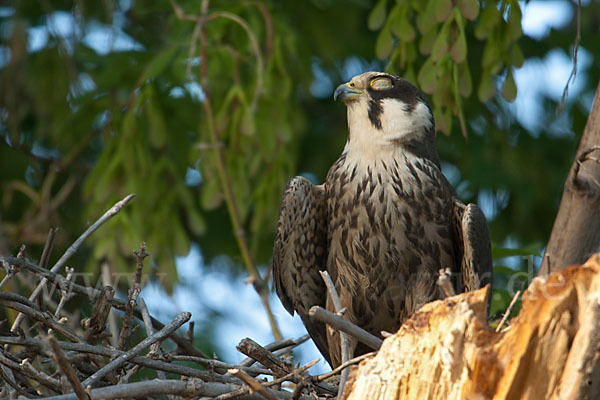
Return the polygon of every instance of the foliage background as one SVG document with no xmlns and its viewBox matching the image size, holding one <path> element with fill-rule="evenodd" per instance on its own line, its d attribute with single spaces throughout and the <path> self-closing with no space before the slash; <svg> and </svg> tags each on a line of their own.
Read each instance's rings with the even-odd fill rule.
<svg viewBox="0 0 600 400">
<path fill-rule="evenodd" d="M 8 1 L 0 10 L 0 254 L 14 254 L 24 242 L 31 257 L 38 258 L 50 227 L 61 227 L 53 257 L 57 258 L 82 231 L 115 202 L 129 193 L 138 194 L 134 202 L 93 236 L 70 264 L 99 276 L 102 262 L 115 274 L 133 272 L 132 250 L 145 241 L 151 254 L 151 270 L 169 292 L 177 280 L 175 257 L 188 254 L 193 243 L 201 247 L 204 268 L 226 269 L 233 277 L 256 264 L 262 276 L 267 275 L 281 190 L 289 178 L 300 173 L 320 183 L 344 146 L 346 129 L 344 107 L 331 101 L 334 86 L 367 69 L 385 70 L 405 76 L 426 92 L 434 107 L 439 129 L 438 148 L 445 172 L 464 202 L 479 201 L 489 219 L 496 260 L 496 294 L 492 311 L 504 308 L 511 297 L 508 286 L 515 271 L 528 271 L 526 261 L 506 261 L 505 256 L 524 255 L 540 256 L 553 222 L 565 178 L 587 116 L 599 77 L 600 53 L 600 3 L 584 2 L 581 14 L 581 52 L 587 53 L 587 65 L 579 65 L 577 94 L 568 96 L 561 112 L 557 113 L 557 98 L 542 91 L 536 110 L 516 110 L 507 101 L 518 95 L 513 72 L 527 60 L 544 60 L 557 53 L 570 56 L 577 31 L 576 2 L 561 1 L 572 10 L 572 22 L 541 37 L 522 36 L 521 19 L 523 4 L 516 1 L 435 0 L 371 1 L 364 0 L 260 1 L 80 1 Z M 214 342 L 209 325 L 216 316 L 209 314 L 196 330 L 206 349 Z M 518 113 L 535 112 L 538 123 L 526 127 Z"/>
</svg>

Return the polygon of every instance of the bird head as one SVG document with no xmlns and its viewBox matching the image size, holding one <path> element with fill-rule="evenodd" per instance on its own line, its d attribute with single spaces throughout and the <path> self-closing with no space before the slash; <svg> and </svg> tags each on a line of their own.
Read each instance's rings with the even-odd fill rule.
<svg viewBox="0 0 600 400">
<path fill-rule="evenodd" d="M 406 80 L 397 76 L 380 72 L 366 72 L 352 78 L 349 82 L 339 85 L 334 92 L 334 100 L 339 100 L 345 103 L 347 107 L 349 134 L 347 147 L 355 145 L 359 148 L 386 147 L 392 149 L 401 148 L 401 150 L 416 152 L 437 162 L 437 154 L 435 150 L 435 129 L 433 115 L 425 97 L 416 87 Z"/>
</svg>

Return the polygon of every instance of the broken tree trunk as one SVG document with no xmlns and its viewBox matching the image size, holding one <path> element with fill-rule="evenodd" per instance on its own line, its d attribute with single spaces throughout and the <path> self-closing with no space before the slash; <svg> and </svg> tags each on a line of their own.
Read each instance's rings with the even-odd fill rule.
<svg viewBox="0 0 600 400">
<path fill-rule="evenodd" d="M 582 263 L 592 254 L 600 251 L 600 122 L 600 84 L 599 86 L 575 158 L 564 185 L 564 189 L 559 208 L 539 272 L 540 277 L 569 265 Z"/>
<path fill-rule="evenodd" d="M 364 361 L 352 372 L 345 393 L 344 399 L 600 399 L 600 270 L 600 254 L 596 254 L 583 265 L 569 267 L 545 277 L 536 278 L 524 294 L 521 311 L 504 331 L 497 333 L 487 324 L 486 310 L 489 287 L 427 304 L 405 322 L 397 333 L 384 341 L 378 355 Z"/>
</svg>

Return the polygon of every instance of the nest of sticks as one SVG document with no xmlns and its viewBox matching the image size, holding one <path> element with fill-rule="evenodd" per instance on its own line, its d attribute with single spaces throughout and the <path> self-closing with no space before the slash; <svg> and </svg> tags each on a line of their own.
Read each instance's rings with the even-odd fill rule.
<svg viewBox="0 0 600 400">
<path fill-rule="evenodd" d="M 193 322 L 189 322 L 192 313 L 183 312 L 167 323 L 162 323 L 150 315 L 140 294 L 144 259 L 148 256 L 144 242 L 134 254 L 136 259 L 136 272 L 126 301 L 116 299 L 114 287 L 105 286 L 101 289 L 79 284 L 73 279 L 74 269 L 66 267 L 67 261 L 96 229 L 122 209 L 133 196 L 128 196 L 116 204 L 78 238 L 51 268 L 46 267 L 56 231 L 51 230 L 39 262 L 34 262 L 25 257 L 24 246 L 16 257 L 0 255 L 0 262 L 6 273 L 0 285 L 0 306 L 17 315 L 10 327 L 5 320 L 0 327 L 0 377 L 4 383 L 0 391 L 0 398 L 89 399 L 156 398 L 179 399 L 324 399 L 336 396 L 341 385 L 332 382 L 330 378 L 366 357 L 349 360 L 332 372 L 313 377 L 306 371 L 319 360 L 301 366 L 294 364 L 290 355 L 292 349 L 307 340 L 308 336 L 274 342 L 263 347 L 247 337 L 236 348 L 248 357 L 238 364 L 227 363 L 205 354 L 193 345 Z M 84 319 L 68 314 L 63 307 L 75 297 L 81 302 L 89 301 L 92 310 L 90 316 Z M 32 284 L 29 297 L 5 291 L 4 286 L 15 277 Z M 145 331 L 145 338 L 132 345 L 133 339 L 144 335 L 132 334 L 138 327 Z M 109 319 L 111 309 L 118 310 L 119 318 Z M 188 321 L 186 334 L 177 333 Z"/>
</svg>

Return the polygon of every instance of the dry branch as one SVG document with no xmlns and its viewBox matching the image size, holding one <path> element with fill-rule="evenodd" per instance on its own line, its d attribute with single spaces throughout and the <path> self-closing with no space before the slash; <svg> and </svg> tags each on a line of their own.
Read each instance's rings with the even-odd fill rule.
<svg viewBox="0 0 600 400">
<path fill-rule="evenodd" d="M 78 399 L 79 400 L 89 400 L 89 396 L 88 396 L 80 382 L 76 372 L 67 359 L 65 355 L 53 335 L 48 336 L 48 341 L 52 349 L 54 358 L 57 364 L 64 374 L 71 385 Z"/>
<path fill-rule="evenodd" d="M 346 333 L 377 351 L 382 344 L 382 340 L 366 331 L 340 316 L 326 310 L 319 306 L 313 306 L 309 311 L 309 315 L 333 327 L 334 328 Z"/>
<path fill-rule="evenodd" d="M 118 368 L 126 362 L 137 355 L 153 343 L 164 339 L 186 322 L 191 318 L 191 313 L 187 312 L 183 312 L 178 315 L 168 324 L 162 329 L 139 343 L 131 349 L 118 357 L 89 377 L 82 383 L 84 387 L 94 384 L 108 373 Z"/>
<path fill-rule="evenodd" d="M 49 272 L 56 273 L 65 265 L 68 260 L 79 248 L 88 237 L 107 221 L 115 215 L 119 213 L 122 208 L 136 195 L 134 194 L 130 194 L 118 202 L 106 212 L 80 236 L 67 250 L 49 271 Z M 47 278 L 43 278 L 28 299 L 34 301 L 39 295 L 48 281 Z M 23 317 L 18 315 L 11 329 L 14 333 L 18 328 Z M 52 241 L 53 239 L 53 235 L 51 230 Z M 47 257 L 42 259 L 47 261 Z"/>
<path fill-rule="evenodd" d="M 22 250 L 17 257 L 0 257 L 0 263 L 7 273 L 33 274 L 43 282 L 33 290 L 32 299 L 44 289 L 50 294 L 44 300 L 45 306 L 55 304 L 55 313 L 44 311 L 44 305 L 14 293 L 0 292 L 0 305 L 18 312 L 22 321 L 23 317 L 37 322 L 25 330 L 14 324 L 19 336 L 0 336 L 0 376 L 6 384 L 0 391 L 0 398 L 14 398 L 18 395 L 28 398 L 79 399 L 149 397 L 165 394 L 170 399 L 197 397 L 219 399 L 231 398 L 246 399 L 324 399 L 337 391 L 337 386 L 310 377 L 306 371 L 319 360 L 300 367 L 282 360 L 268 350 L 286 353 L 309 337 L 281 340 L 264 347 L 247 340 L 245 352 L 270 368 L 260 368 L 231 364 L 207 357 L 193 346 L 193 326 L 189 326 L 185 338 L 174 332 L 191 318 L 191 313 L 181 313 L 172 321 L 165 325 L 151 317 L 142 299 L 138 299 L 141 288 L 141 273 L 146 250 L 143 246 L 138 254 L 136 275 L 126 303 L 114 298 L 115 291 L 109 285 L 100 290 L 78 284 L 72 279 L 74 269 L 66 268 L 68 277 L 42 267 L 26 259 Z M 124 347 L 131 330 L 133 316 L 144 321 L 147 337 L 126 351 L 108 345 L 107 341 L 96 340 L 107 336 L 107 318 L 113 308 L 126 312 L 121 323 L 120 346 Z M 73 320 L 67 325 L 60 319 L 61 310 L 73 295 L 80 295 L 94 304 L 90 317 L 78 324 Z M 111 215 L 109 211 L 75 242 L 56 265 L 62 266 L 89 234 Z M 127 383 L 141 368 L 154 370 L 161 379 L 132 383 Z M 172 352 L 159 351 L 160 343 L 169 337 L 178 347 Z M 51 230 L 42 262 L 47 261 L 55 230 Z M 280 389 L 280 385 L 286 381 L 297 383 L 294 392 Z M 175 364 L 180 361 L 193 361 L 208 370 Z M 179 379 L 164 379 L 166 372 L 177 375 Z M 255 377 L 275 376 L 268 382 Z M 59 335 L 69 341 L 58 340 L 52 335 Z M 53 299 L 53 294 L 60 295 L 60 302 Z M 139 355 L 149 347 L 147 356 Z"/>
</svg>

